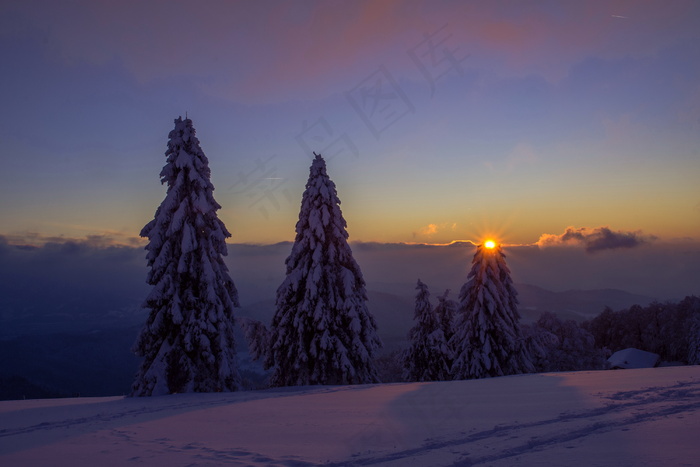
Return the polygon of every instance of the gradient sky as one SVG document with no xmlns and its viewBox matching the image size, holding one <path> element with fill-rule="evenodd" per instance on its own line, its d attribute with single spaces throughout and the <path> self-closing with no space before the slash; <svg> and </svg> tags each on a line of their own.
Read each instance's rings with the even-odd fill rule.
<svg viewBox="0 0 700 467">
<path fill-rule="evenodd" d="M 522 244 L 549 241 L 588 241 L 606 225 L 621 238 L 655 241 L 700 240 L 700 2 L 690 1 L 358 1 L 4 1 L 0 2 L 0 103 L 0 161 L 0 234 L 15 243 L 102 235 L 108 241 L 129 242 L 151 218 L 166 193 L 159 181 L 168 135 L 178 115 L 191 117 L 209 161 L 221 216 L 237 243 L 269 243 L 292 239 L 313 150 L 323 153 L 339 193 L 351 241 L 446 243 L 496 234 L 503 242 Z"/>
</svg>

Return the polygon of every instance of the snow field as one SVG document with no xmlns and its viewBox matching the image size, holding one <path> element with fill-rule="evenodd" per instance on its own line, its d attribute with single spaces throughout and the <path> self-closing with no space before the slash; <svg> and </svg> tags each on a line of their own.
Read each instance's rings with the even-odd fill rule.
<svg viewBox="0 0 700 467">
<path fill-rule="evenodd" d="M 697 466 L 700 455 L 700 366 L 631 370 L 537 374 L 464 381 L 344 386 L 319 386 L 233 393 L 186 394 L 146 398 L 110 398 L 0 402 L 0 465 L 51 466 L 99 465 L 250 466 L 369 465 L 396 466 L 617 466 Z"/>
</svg>

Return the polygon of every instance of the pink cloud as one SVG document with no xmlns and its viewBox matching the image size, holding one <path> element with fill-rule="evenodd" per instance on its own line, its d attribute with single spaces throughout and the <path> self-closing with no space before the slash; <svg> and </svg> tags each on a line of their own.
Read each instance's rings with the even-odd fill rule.
<svg viewBox="0 0 700 467">
<path fill-rule="evenodd" d="M 609 57 L 649 55 L 692 30 L 696 2 L 629 1 L 552 3 L 389 1 L 248 2 L 212 1 L 202 5 L 181 1 L 123 1 L 115 3 L 84 1 L 65 3 L 42 2 L 41 9 L 32 4 L 14 6 L 47 33 L 50 51 L 63 59 L 106 63 L 117 59 L 140 83 L 176 77 L 192 78 L 203 91 L 221 97 L 249 102 L 319 98 L 347 90 L 382 64 L 388 64 L 398 77 L 420 77 L 406 52 L 429 34 L 447 24 L 453 41 L 469 56 L 469 67 L 493 70 L 499 75 L 535 73 L 555 80 L 565 76 L 572 65 L 590 56 Z"/>
</svg>

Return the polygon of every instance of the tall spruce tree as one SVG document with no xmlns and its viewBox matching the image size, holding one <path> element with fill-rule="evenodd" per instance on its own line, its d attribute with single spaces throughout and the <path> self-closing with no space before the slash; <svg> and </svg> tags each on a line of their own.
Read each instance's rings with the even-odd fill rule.
<svg viewBox="0 0 700 467">
<path fill-rule="evenodd" d="M 534 369 L 528 352 L 524 344 L 519 324 L 520 317 L 517 308 L 517 292 L 510 277 L 510 272 L 506 264 L 504 255 L 499 245 L 487 242 L 478 246 L 472 262 L 472 268 L 460 293 L 460 302 L 452 345 L 456 356 L 451 370 L 455 379 L 466 379 L 498 376 L 530 372 Z"/>
<path fill-rule="evenodd" d="M 433 310 L 430 300 L 430 294 L 427 285 L 418 279 L 416 287 L 417 292 L 415 302 L 414 320 L 417 322 L 408 334 L 410 345 L 403 355 L 404 379 L 408 381 L 438 381 L 450 379 L 450 357 L 448 348 L 437 309 Z"/>
<path fill-rule="evenodd" d="M 134 350 L 143 360 L 133 386 L 132 396 L 144 396 L 186 392 L 234 391 L 240 387 L 235 353 L 233 308 L 238 306 L 238 293 L 222 257 L 228 253 L 225 240 L 230 234 L 215 212 L 222 207 L 214 200 L 208 160 L 201 149 L 191 119 L 175 119 L 175 128 L 170 132 L 165 164 L 160 175 L 162 184 L 167 184 L 167 192 L 153 219 L 141 231 L 141 237 L 148 237 L 147 262 L 150 270 L 146 281 L 153 287 L 143 306 L 150 310 L 147 321 L 134 346 Z"/>
<path fill-rule="evenodd" d="M 381 344 L 376 334 L 376 323 L 366 306 L 367 298 L 364 280 L 359 266 L 354 259 L 348 241 L 347 225 L 342 215 L 335 185 L 327 175 L 325 160 L 316 153 L 310 169 L 310 173 L 302 199 L 295 241 L 290 255 L 286 260 L 286 277 L 277 291 L 276 310 L 272 320 L 269 338 L 270 347 L 264 366 L 273 369 L 271 384 L 277 386 L 372 383 L 379 381 L 372 357 Z"/>
</svg>

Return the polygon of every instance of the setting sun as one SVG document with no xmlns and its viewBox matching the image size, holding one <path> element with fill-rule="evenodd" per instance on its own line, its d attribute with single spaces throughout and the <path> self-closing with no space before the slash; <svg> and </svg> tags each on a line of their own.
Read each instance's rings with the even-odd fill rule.
<svg viewBox="0 0 700 467">
<path fill-rule="evenodd" d="M 495 241 L 491 240 L 488 240 L 484 242 L 484 246 L 488 249 L 492 249 L 495 248 L 496 244 Z"/>
</svg>

